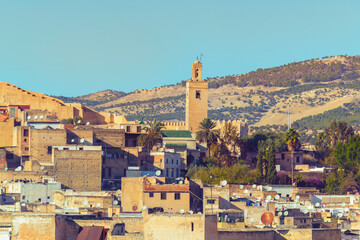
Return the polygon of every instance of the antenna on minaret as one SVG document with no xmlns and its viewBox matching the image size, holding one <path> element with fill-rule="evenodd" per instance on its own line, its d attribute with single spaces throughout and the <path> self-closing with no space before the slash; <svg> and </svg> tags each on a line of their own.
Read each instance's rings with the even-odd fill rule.
<svg viewBox="0 0 360 240">
<path fill-rule="evenodd" d="M 203 54 L 201 52 L 200 54 L 200 60 L 199 61 L 201 62 Z"/>
</svg>

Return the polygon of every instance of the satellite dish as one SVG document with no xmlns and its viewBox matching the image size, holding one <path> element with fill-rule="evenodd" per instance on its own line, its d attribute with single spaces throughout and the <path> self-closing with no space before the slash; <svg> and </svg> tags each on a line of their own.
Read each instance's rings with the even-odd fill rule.
<svg viewBox="0 0 360 240">
<path fill-rule="evenodd" d="M 253 188 L 255 189 L 256 188 L 256 184 L 253 184 L 252 187 Z"/>
<path fill-rule="evenodd" d="M 81 138 L 80 141 L 80 143 L 84 143 L 85 139 L 84 141 L 84 138 Z"/>
<path fill-rule="evenodd" d="M 184 214 L 185 210 L 184 212 L 184 209 L 180 209 L 182 210 L 178 211 L 182 214 Z"/>
<path fill-rule="evenodd" d="M 303 212 L 305 213 L 303 214 L 307 214 L 308 212 L 309 211 L 305 209 Z"/>
<path fill-rule="evenodd" d="M 278 212 L 278 216 L 282 216 L 283 213 L 282 212 Z"/>
<path fill-rule="evenodd" d="M 248 193 L 248 190 L 246 189 L 245 188 L 244 193 Z"/>
<path fill-rule="evenodd" d="M 40 208 L 37 208 L 37 212 L 40 212 Z"/>
<path fill-rule="evenodd" d="M 74 143 L 75 141 L 75 139 L 71 139 L 71 142 Z"/>
<path fill-rule="evenodd" d="M 315 206 L 315 207 L 319 207 L 320 205 L 320 203 L 316 203 Z"/>
<path fill-rule="evenodd" d="M 254 218 L 251 218 L 250 221 L 252 224 L 254 222 Z"/>
<path fill-rule="evenodd" d="M 295 199 L 298 200 L 300 199 L 300 196 L 298 195 L 296 195 Z"/>
<path fill-rule="evenodd" d="M 284 214 L 284 216 L 288 216 L 289 212 L 288 214 L 288 211 L 285 211 Z"/>
<path fill-rule="evenodd" d="M 226 180 L 222 180 L 224 181 L 221 181 L 221 184 L 223 187 L 227 185 L 227 181 Z"/>
<path fill-rule="evenodd" d="M 275 198 L 277 200 L 281 197 L 278 195 L 276 195 Z"/>
<path fill-rule="evenodd" d="M 342 205 L 344 208 L 346 206 L 345 202 L 343 202 Z"/>
<path fill-rule="evenodd" d="M 121 190 L 119 188 L 117 191 L 116 189 L 116 194 L 119 195 L 121 194 Z"/>
<path fill-rule="evenodd" d="M 116 200 L 114 200 L 113 203 L 113 205 L 118 205 L 118 201 Z"/>
<path fill-rule="evenodd" d="M 242 185 L 240 185 L 239 188 L 242 189 L 245 187 Z"/>
<path fill-rule="evenodd" d="M 183 184 L 183 181 L 179 181 L 179 184 Z"/>
<path fill-rule="evenodd" d="M 193 214 L 193 211 L 191 210 L 190 209 L 189 214 Z"/>
<path fill-rule="evenodd" d="M 344 216 L 347 217 L 348 215 L 348 213 L 344 213 Z"/>
<path fill-rule="evenodd" d="M 88 204 L 88 201 L 86 200 L 84 200 L 82 204 L 85 208 Z"/>
<path fill-rule="evenodd" d="M 8 169 L 6 166 L 4 170 L 7 171 Z"/>
<path fill-rule="evenodd" d="M 343 217 L 343 214 L 342 213 L 338 213 L 338 217 L 341 218 Z"/>
<path fill-rule="evenodd" d="M 155 173 L 155 174 L 158 178 L 161 174 L 161 170 L 157 170 Z"/>
<path fill-rule="evenodd" d="M 270 212 L 266 212 L 262 214 L 261 217 L 261 222 L 265 225 L 270 225 L 272 222 L 274 218 L 273 214 Z"/>
<path fill-rule="evenodd" d="M 5 180 L 4 179 L 3 184 L 6 184 L 7 182 L 7 180 Z"/>
<path fill-rule="evenodd" d="M 64 202 L 63 205 L 65 207 L 69 206 L 68 205 L 68 202 Z"/>
<path fill-rule="evenodd" d="M 22 170 L 22 166 L 18 166 L 14 171 L 21 171 Z"/>
<path fill-rule="evenodd" d="M 352 215 L 352 217 L 356 217 L 357 213 L 356 215 L 356 212 L 354 212 L 350 215 Z"/>
<path fill-rule="evenodd" d="M 77 123 L 80 124 L 81 122 L 81 120 L 78 120 Z"/>
<path fill-rule="evenodd" d="M 31 118 L 31 116 L 27 116 L 27 120 L 30 120 Z"/>
<path fill-rule="evenodd" d="M 147 206 L 143 206 L 141 209 L 141 211 L 145 211 L 147 208 Z"/>
<path fill-rule="evenodd" d="M 99 203 L 97 203 L 96 206 L 98 208 L 100 208 L 101 204 Z"/>
<path fill-rule="evenodd" d="M 90 122 L 87 122 L 86 125 L 90 125 Z"/>
<path fill-rule="evenodd" d="M 266 200 L 270 201 L 271 200 L 271 196 L 269 194 L 266 198 Z"/>
<path fill-rule="evenodd" d="M 40 115 L 40 119 L 43 119 L 43 115 Z"/>
<path fill-rule="evenodd" d="M 272 191 L 272 187 L 271 186 L 267 188 L 269 189 L 267 190 Z"/>
<path fill-rule="evenodd" d="M 345 212 L 349 212 L 350 209 L 349 208 L 345 208 L 344 210 Z"/>
<path fill-rule="evenodd" d="M 259 223 L 261 226 L 263 224 L 261 220 L 260 219 Z"/>
<path fill-rule="evenodd" d="M 200 215 L 203 213 L 199 212 L 196 214 Z"/>
<path fill-rule="evenodd" d="M 35 116 L 34 119 L 37 120 L 38 116 Z"/>
</svg>

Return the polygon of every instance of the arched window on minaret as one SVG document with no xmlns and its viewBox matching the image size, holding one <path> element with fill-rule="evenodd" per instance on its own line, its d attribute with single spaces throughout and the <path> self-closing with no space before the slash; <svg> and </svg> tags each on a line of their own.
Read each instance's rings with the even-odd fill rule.
<svg viewBox="0 0 360 240">
<path fill-rule="evenodd" d="M 195 69 L 195 78 L 198 78 L 198 73 L 199 69 Z"/>
</svg>

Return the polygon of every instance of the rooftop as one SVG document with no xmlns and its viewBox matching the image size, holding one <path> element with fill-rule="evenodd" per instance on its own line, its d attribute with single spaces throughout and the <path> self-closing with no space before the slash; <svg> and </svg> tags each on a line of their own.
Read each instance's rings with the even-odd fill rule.
<svg viewBox="0 0 360 240">
<path fill-rule="evenodd" d="M 165 130 L 161 131 L 163 132 L 163 137 L 174 138 L 192 138 L 191 133 L 190 131 L 186 130 Z"/>
</svg>

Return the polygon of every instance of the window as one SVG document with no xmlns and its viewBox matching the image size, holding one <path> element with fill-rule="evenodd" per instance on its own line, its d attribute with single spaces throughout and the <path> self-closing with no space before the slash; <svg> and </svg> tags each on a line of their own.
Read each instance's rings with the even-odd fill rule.
<svg viewBox="0 0 360 240">
<path fill-rule="evenodd" d="M 176 169 L 176 177 L 179 177 L 179 169 Z"/>
<path fill-rule="evenodd" d="M 200 99 L 200 91 L 196 91 L 196 98 L 199 99 Z"/>
<path fill-rule="evenodd" d="M 29 132 L 29 130 L 28 129 L 24 129 L 23 136 L 26 137 L 28 136 Z"/>
<path fill-rule="evenodd" d="M 166 177 L 169 177 L 169 170 L 170 169 L 166 168 Z"/>
<path fill-rule="evenodd" d="M 166 200 L 166 191 L 165 193 L 161 193 L 161 200 Z"/>
<path fill-rule="evenodd" d="M 13 159 L 14 157 L 15 156 L 11 153 L 7 153 L 6 155 L 6 159 Z"/>
<path fill-rule="evenodd" d="M 174 168 L 171 168 L 171 177 L 174 177 Z"/>
<path fill-rule="evenodd" d="M 166 163 L 168 163 L 168 159 L 166 159 Z"/>
<path fill-rule="evenodd" d="M 125 147 L 128 147 L 128 140 L 125 140 Z"/>
<path fill-rule="evenodd" d="M 180 200 L 180 193 L 175 193 L 174 199 L 176 200 Z"/>
<path fill-rule="evenodd" d="M 191 231 L 194 231 L 194 224 L 195 223 L 191 222 Z"/>
<path fill-rule="evenodd" d="M 130 132 L 130 126 L 126 126 L 126 132 Z"/>
<path fill-rule="evenodd" d="M 47 149 L 47 154 L 51 154 L 52 152 L 52 146 L 48 146 Z M 65 147 L 64 150 L 66 150 Z"/>
<path fill-rule="evenodd" d="M 215 204 L 215 200 L 213 199 L 208 199 L 207 202 L 207 204 Z"/>
<path fill-rule="evenodd" d="M 27 147 L 25 147 L 25 151 L 29 151 L 29 148 Z"/>
<path fill-rule="evenodd" d="M 173 158 L 171 161 L 172 165 L 174 162 Z"/>
<path fill-rule="evenodd" d="M 281 159 L 284 160 L 285 158 L 285 154 L 281 154 Z"/>
<path fill-rule="evenodd" d="M 141 131 L 141 126 L 137 126 L 137 132 L 140 133 Z"/>
<path fill-rule="evenodd" d="M 133 146 L 134 148 L 137 144 L 137 141 L 135 140 L 133 140 Z"/>
<path fill-rule="evenodd" d="M 27 142 L 27 138 L 24 138 L 24 142 Z"/>
<path fill-rule="evenodd" d="M 149 193 L 149 198 L 153 198 L 154 197 L 154 193 Z"/>
<path fill-rule="evenodd" d="M 299 163 L 300 161 L 300 157 L 296 157 L 296 162 Z"/>
</svg>

